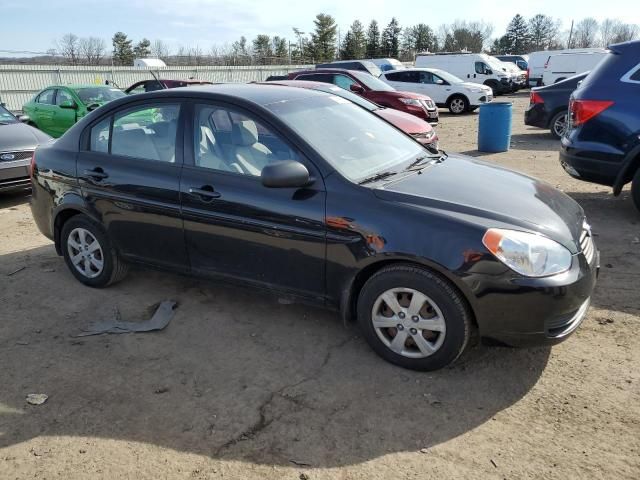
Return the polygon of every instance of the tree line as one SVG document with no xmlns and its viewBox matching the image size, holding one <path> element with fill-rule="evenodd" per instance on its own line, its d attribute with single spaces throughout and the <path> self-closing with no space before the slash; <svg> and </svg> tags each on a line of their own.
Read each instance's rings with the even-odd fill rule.
<svg viewBox="0 0 640 480">
<path fill-rule="evenodd" d="M 250 41 L 243 36 L 233 43 L 211 46 L 207 52 L 199 46 L 178 48 L 172 51 L 163 40 L 151 41 L 145 38 L 135 42 L 123 32 L 114 33 L 109 50 L 104 39 L 94 37 L 80 38 L 70 32 L 57 40 L 49 54 L 71 64 L 109 64 L 131 66 L 134 58 L 154 57 L 162 59 L 169 65 L 246 65 L 318 63 L 338 59 L 379 58 L 391 57 L 406 61 L 413 61 L 416 54 L 423 52 L 458 51 L 480 52 L 485 51 L 495 54 L 520 54 L 538 50 L 602 46 L 638 38 L 640 31 L 637 25 L 627 24 L 615 19 L 605 19 L 599 22 L 593 18 L 582 19 L 568 30 L 562 30 L 562 21 L 545 14 L 538 14 L 528 19 L 519 14 L 513 17 L 502 36 L 492 39 L 493 25 L 484 22 L 460 20 L 434 28 L 424 23 L 402 27 L 394 16 L 385 26 L 373 20 L 366 26 L 359 20 L 354 20 L 346 32 L 341 33 L 334 17 L 320 12 L 314 19 L 312 32 L 306 33 L 297 28 L 293 28 L 293 38 L 260 34 Z"/>
<path fill-rule="evenodd" d="M 561 31 L 561 22 L 547 15 L 538 14 L 527 20 L 518 13 L 508 24 L 505 35 L 495 39 L 490 49 L 492 53 L 501 54 L 522 54 L 534 51 L 567 48 L 579 48 L 602 47 L 638 38 L 640 31 L 637 25 L 624 23 L 619 20 L 607 18 L 599 22 L 594 18 L 588 17 L 572 25 L 568 33 Z"/>
</svg>

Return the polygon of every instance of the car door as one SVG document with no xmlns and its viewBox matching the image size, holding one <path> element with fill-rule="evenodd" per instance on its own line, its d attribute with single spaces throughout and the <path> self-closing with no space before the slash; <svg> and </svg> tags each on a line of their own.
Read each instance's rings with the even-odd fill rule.
<svg viewBox="0 0 640 480">
<path fill-rule="evenodd" d="M 451 92 L 451 85 L 443 79 L 432 72 L 426 71 L 420 71 L 420 84 L 422 87 L 422 93 L 432 98 L 436 104 L 444 104 Z"/>
<path fill-rule="evenodd" d="M 193 105 L 193 115 L 185 139 L 185 164 L 181 181 L 182 203 L 186 244 L 193 271 L 244 280 L 268 288 L 276 288 L 293 294 L 317 298 L 324 296 L 325 228 L 325 192 L 322 178 L 311 162 L 279 132 L 262 119 L 246 111 L 227 104 L 204 103 Z M 260 172 L 264 165 L 277 161 L 294 159 L 307 166 L 315 182 L 307 188 L 269 188 L 261 185 Z"/>
<path fill-rule="evenodd" d="M 61 88 L 57 90 L 55 98 L 55 107 L 52 113 L 52 129 L 59 136 L 65 133 L 70 127 L 76 123 L 77 119 L 77 113 L 78 103 L 67 89 Z"/>
<path fill-rule="evenodd" d="M 182 102 L 174 99 L 140 101 L 95 120 L 82 136 L 82 147 L 77 158 L 77 173 L 84 198 L 92 213 L 105 227 L 109 236 L 124 257 L 129 259 L 171 268 L 188 268 L 180 206 L 180 177 L 182 166 Z"/>
<path fill-rule="evenodd" d="M 35 123 L 38 128 L 48 134 L 55 137 L 60 136 L 55 133 L 53 126 L 53 112 L 55 101 L 55 89 L 48 89 L 42 92 L 37 98 L 33 109 L 35 114 L 31 120 Z"/>
</svg>

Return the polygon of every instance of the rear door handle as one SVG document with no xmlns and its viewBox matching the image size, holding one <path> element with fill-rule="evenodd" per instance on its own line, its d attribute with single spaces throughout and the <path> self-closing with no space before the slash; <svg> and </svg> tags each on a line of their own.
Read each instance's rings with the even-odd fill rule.
<svg viewBox="0 0 640 480">
<path fill-rule="evenodd" d="M 91 170 L 87 169 L 88 170 L 84 170 L 84 175 L 85 175 L 96 180 L 100 180 L 108 178 L 109 174 L 105 173 L 103 169 L 99 167 L 98 167 Z"/>
<path fill-rule="evenodd" d="M 215 191 L 210 185 L 206 185 L 198 189 L 194 187 L 189 188 L 189 193 L 202 199 L 208 199 L 208 200 L 217 198 L 221 197 L 220 192 Z"/>
</svg>

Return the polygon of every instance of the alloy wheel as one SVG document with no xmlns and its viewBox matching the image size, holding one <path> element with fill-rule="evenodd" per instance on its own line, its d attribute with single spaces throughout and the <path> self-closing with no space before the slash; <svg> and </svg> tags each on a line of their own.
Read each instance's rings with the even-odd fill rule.
<svg viewBox="0 0 640 480">
<path fill-rule="evenodd" d="M 554 132 L 558 137 L 562 137 L 564 134 L 567 128 L 567 114 L 563 114 L 563 115 L 557 117 L 552 127 Z"/>
<path fill-rule="evenodd" d="M 382 342 L 392 351 L 407 358 L 424 358 L 434 354 L 443 344 L 446 332 L 445 318 L 437 304 L 431 298 L 416 290 L 402 287 L 388 290 L 378 296 L 373 306 L 371 314 L 371 320 L 376 333 Z"/>
<path fill-rule="evenodd" d="M 460 113 L 464 112 L 465 108 L 465 101 L 459 98 L 456 98 L 451 101 L 451 109 L 453 113 Z"/>
<path fill-rule="evenodd" d="M 95 236 L 88 230 L 79 227 L 71 231 L 67 238 L 67 248 L 71 262 L 77 271 L 87 278 L 94 278 L 98 276 L 102 273 L 104 266 L 104 257 L 102 248 Z"/>
</svg>

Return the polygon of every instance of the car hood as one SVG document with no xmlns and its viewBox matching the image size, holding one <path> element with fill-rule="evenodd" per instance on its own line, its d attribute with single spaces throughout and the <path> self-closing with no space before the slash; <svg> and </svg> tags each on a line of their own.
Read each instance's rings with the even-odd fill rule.
<svg viewBox="0 0 640 480">
<path fill-rule="evenodd" d="M 444 215 L 456 217 L 461 220 L 487 227 L 509 228 L 540 233 L 562 244 L 573 253 L 577 252 L 577 244 L 584 220 L 584 212 L 578 203 L 546 182 L 498 166 L 460 155 L 449 155 L 448 159 L 422 170 L 422 174 L 414 173 L 388 183 L 373 191 L 381 199 L 410 204 Z"/>
<path fill-rule="evenodd" d="M 425 133 L 433 130 L 432 126 L 427 122 L 422 120 L 414 115 L 390 108 L 381 108 L 373 112 L 398 128 L 407 133 L 412 134 Z"/>
<path fill-rule="evenodd" d="M 28 125 L 21 123 L 13 123 L 15 124 L 0 125 L 0 151 L 26 150 L 33 149 L 40 144 L 50 141 L 52 137 Z"/>
</svg>

